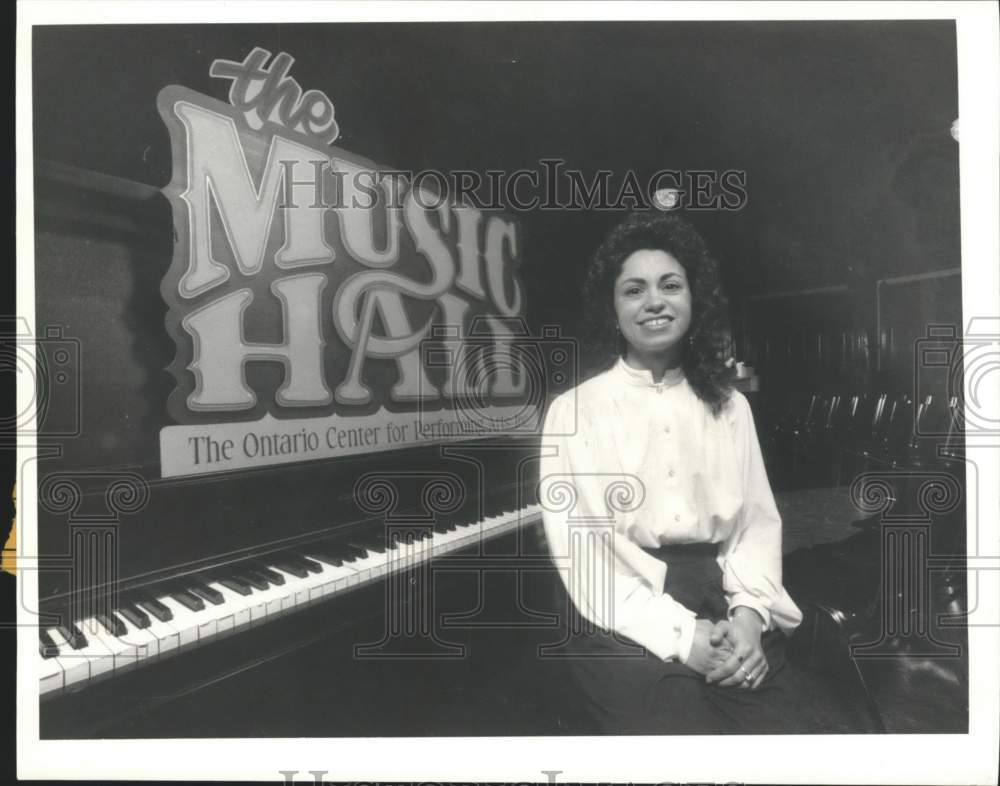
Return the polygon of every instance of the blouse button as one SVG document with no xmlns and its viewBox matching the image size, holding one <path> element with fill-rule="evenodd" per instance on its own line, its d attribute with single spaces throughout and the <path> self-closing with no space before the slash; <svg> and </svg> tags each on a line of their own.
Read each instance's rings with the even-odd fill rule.
<svg viewBox="0 0 1000 786">
<path fill-rule="evenodd" d="M 669 477 L 673 478 L 675 476 L 675 472 L 672 468 L 668 473 Z"/>
<path fill-rule="evenodd" d="M 680 518 L 681 518 L 679 514 L 676 514 L 675 517 L 675 522 L 680 522 Z"/>
<path fill-rule="evenodd" d="M 669 426 L 665 426 L 664 428 L 664 432 L 669 434 L 670 432 L 670 428 Z"/>
</svg>

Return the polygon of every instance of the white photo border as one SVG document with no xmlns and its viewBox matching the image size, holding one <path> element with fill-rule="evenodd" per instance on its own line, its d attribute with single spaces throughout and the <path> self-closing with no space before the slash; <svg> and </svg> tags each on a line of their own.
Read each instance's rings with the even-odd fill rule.
<svg viewBox="0 0 1000 786">
<path fill-rule="evenodd" d="M 211 779 L 281 780 L 280 770 L 298 770 L 297 782 L 311 782 L 310 770 L 326 770 L 329 781 L 545 781 L 552 770 L 557 782 L 707 782 L 954 784 L 997 783 L 1000 625 L 1000 555 L 980 555 L 979 598 L 969 630 L 971 698 L 968 735 L 918 735 L 725 737 L 516 738 L 444 738 L 117 740 L 60 741 L 38 739 L 37 639 L 28 609 L 37 608 L 37 575 L 26 561 L 18 581 L 17 759 L 19 779 Z M 747 3 L 565 3 L 199 2 L 195 3 L 47 2 L 19 2 L 16 40 L 17 314 L 34 335 L 33 190 L 31 55 L 32 26 L 49 24 L 259 22 L 573 20 L 733 20 L 956 19 L 959 88 L 963 314 L 1000 316 L 1000 246 L 998 242 L 1000 135 L 998 119 L 998 19 L 993 2 Z M 33 447 L 18 447 L 18 553 L 37 554 L 36 459 Z M 981 478 L 1000 479 L 1000 444 L 969 445 Z M 979 489 L 979 511 L 1000 511 L 1000 483 L 983 483 Z M 997 518 L 980 521 L 980 543 L 1000 543 Z M 18 386 L 18 412 L 28 409 L 31 391 Z M 985 394 L 1000 401 L 995 373 Z"/>
</svg>

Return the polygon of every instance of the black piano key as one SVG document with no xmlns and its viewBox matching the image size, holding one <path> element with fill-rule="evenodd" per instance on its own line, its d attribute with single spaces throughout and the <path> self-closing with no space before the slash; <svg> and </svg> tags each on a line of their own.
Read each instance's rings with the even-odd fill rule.
<svg viewBox="0 0 1000 786">
<path fill-rule="evenodd" d="M 244 596 L 249 596 L 252 592 L 251 586 L 235 576 L 227 576 L 219 580 L 219 583 L 237 593 Z"/>
<path fill-rule="evenodd" d="M 181 588 L 177 588 L 170 592 L 170 598 L 192 611 L 202 611 L 204 608 L 204 601 L 198 596 Z"/>
<path fill-rule="evenodd" d="M 225 602 L 223 595 L 215 589 L 201 582 L 192 582 L 187 587 L 188 591 L 197 596 L 215 605 L 221 605 Z"/>
<path fill-rule="evenodd" d="M 136 606 L 129 603 L 122 603 L 117 610 L 128 622 L 137 628 L 142 629 L 149 627 L 150 621 L 148 615 Z"/>
<path fill-rule="evenodd" d="M 173 615 L 169 608 L 151 596 L 147 595 L 141 597 L 138 601 L 138 605 L 149 613 L 161 622 L 167 622 L 173 619 Z"/>
<path fill-rule="evenodd" d="M 466 532 L 470 532 L 474 529 L 474 525 L 478 524 L 478 520 L 468 520 L 470 521 L 462 522 L 458 523 L 455 528 L 457 530 L 466 530 Z"/>
<path fill-rule="evenodd" d="M 375 550 L 370 544 L 357 541 L 352 541 L 347 545 L 351 546 L 358 558 L 364 558 L 368 556 L 370 552 L 374 552 Z"/>
<path fill-rule="evenodd" d="M 275 567 L 298 578 L 305 578 L 309 575 L 309 571 L 300 564 L 286 557 L 269 559 L 269 563 Z"/>
<path fill-rule="evenodd" d="M 289 555 L 310 573 L 322 573 L 323 569 L 322 564 L 299 553 L 294 553 Z"/>
<path fill-rule="evenodd" d="M 264 582 L 266 588 L 272 586 L 279 586 L 285 583 L 283 576 L 278 572 L 266 568 L 262 568 L 255 566 L 248 566 L 245 571 L 251 575 Z"/>
<path fill-rule="evenodd" d="M 361 547 L 352 544 L 353 537 L 349 538 L 347 536 L 343 536 L 335 542 L 338 553 L 345 561 L 351 561 L 367 555 L 367 550 Z"/>
<path fill-rule="evenodd" d="M 110 634 L 117 637 L 124 636 L 127 632 L 126 626 L 114 614 L 101 612 L 95 615 L 97 622 Z"/>
<path fill-rule="evenodd" d="M 386 533 L 383 529 L 379 528 L 365 533 L 362 543 L 368 546 L 369 550 L 373 550 L 379 553 L 384 553 L 386 549 Z"/>
<path fill-rule="evenodd" d="M 391 537 L 391 541 L 396 548 L 408 543 L 412 543 L 416 539 L 412 531 L 401 531 L 396 533 L 394 537 Z"/>
<path fill-rule="evenodd" d="M 512 513 L 521 507 L 522 502 L 519 498 L 519 486 L 515 485 L 511 485 L 506 488 L 501 500 L 501 513 Z"/>
<path fill-rule="evenodd" d="M 43 658 L 50 658 L 58 656 L 59 652 L 57 646 L 47 631 L 39 629 L 39 649 L 40 653 Z"/>
<path fill-rule="evenodd" d="M 332 549 L 322 546 L 311 546 L 303 552 L 308 556 L 314 559 L 336 567 L 341 567 L 344 563 L 343 558 L 335 555 Z"/>
<path fill-rule="evenodd" d="M 262 591 L 267 590 L 269 585 L 266 579 L 255 572 L 251 569 L 241 569 L 236 572 L 236 578 L 248 584 L 254 588 Z"/>
<path fill-rule="evenodd" d="M 386 549 L 386 545 L 383 539 L 367 538 L 362 542 L 355 541 L 354 544 L 364 549 L 369 552 L 385 553 Z"/>
<path fill-rule="evenodd" d="M 367 549 L 347 542 L 340 544 L 345 553 L 345 556 L 348 561 L 353 561 L 357 559 L 363 559 L 368 556 Z"/>
<path fill-rule="evenodd" d="M 68 623 L 63 625 L 59 625 L 57 629 L 72 649 L 76 650 L 86 647 L 88 644 L 86 637 L 75 623 Z"/>
<path fill-rule="evenodd" d="M 532 482 L 526 484 L 523 490 L 523 497 L 522 501 L 523 505 L 532 505 L 538 503 L 538 483 Z"/>
<path fill-rule="evenodd" d="M 499 491 L 490 488 L 480 500 L 481 504 L 479 507 L 479 515 L 485 517 L 495 515 L 499 512 Z"/>
<path fill-rule="evenodd" d="M 260 576 L 264 578 L 272 585 L 279 586 L 285 584 L 285 579 L 282 574 L 258 562 L 253 562 L 247 566 Z"/>
<path fill-rule="evenodd" d="M 441 517 L 434 525 L 433 529 L 437 532 L 445 533 L 453 531 L 460 525 L 461 520 L 456 514 L 452 514 Z"/>
</svg>

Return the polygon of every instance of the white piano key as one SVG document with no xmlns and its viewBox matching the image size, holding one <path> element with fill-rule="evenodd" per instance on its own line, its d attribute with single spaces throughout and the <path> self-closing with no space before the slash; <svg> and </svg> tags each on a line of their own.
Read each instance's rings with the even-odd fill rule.
<svg viewBox="0 0 1000 786">
<path fill-rule="evenodd" d="M 310 602 L 314 602 L 323 598 L 328 592 L 328 585 L 330 582 L 325 575 L 325 571 L 321 573 L 310 573 L 307 581 Z"/>
<path fill-rule="evenodd" d="M 422 541 L 415 538 L 411 535 L 404 538 L 402 542 L 402 547 L 404 551 L 405 557 L 411 567 L 417 563 L 420 559 L 421 553 L 423 549 Z"/>
<path fill-rule="evenodd" d="M 479 527 L 475 524 L 465 524 L 456 528 L 457 533 L 457 537 L 454 543 L 454 550 L 463 549 L 478 541 L 479 535 Z"/>
<path fill-rule="evenodd" d="M 66 639 L 57 628 L 51 628 L 47 631 L 60 653 L 56 658 L 63 672 L 63 683 L 65 688 L 88 682 L 90 675 L 89 661 L 84 657 L 76 657 L 77 650 L 73 650 Z"/>
<path fill-rule="evenodd" d="M 352 579 L 356 581 L 357 572 L 351 568 L 344 566 L 333 566 L 324 563 L 324 570 L 320 585 L 322 598 L 346 589 L 352 583 Z"/>
<path fill-rule="evenodd" d="M 431 559 L 433 553 L 432 546 L 432 540 L 425 538 L 423 539 L 415 539 L 412 544 L 413 556 L 413 566 L 427 562 Z"/>
<path fill-rule="evenodd" d="M 310 599 L 309 594 L 310 585 L 308 579 L 309 574 L 304 578 L 299 578 L 276 567 L 269 565 L 268 567 L 283 576 L 285 580 L 286 595 L 288 599 L 288 610 L 302 607 L 308 604 Z"/>
<path fill-rule="evenodd" d="M 502 514 L 497 517 L 495 522 L 489 527 L 489 536 L 494 537 L 509 531 L 517 527 L 519 523 L 519 515 L 517 511 L 510 511 Z"/>
<path fill-rule="evenodd" d="M 135 648 L 138 663 L 159 656 L 159 641 L 149 628 L 138 628 L 125 619 L 120 613 L 116 615 L 122 623 L 126 625 L 126 633 L 120 638 Z"/>
<path fill-rule="evenodd" d="M 519 513 L 522 524 L 529 524 L 534 523 L 535 520 L 541 516 L 543 510 L 542 505 L 538 503 L 534 503 L 526 506 L 520 509 Z"/>
<path fill-rule="evenodd" d="M 467 535 L 463 528 L 459 527 L 448 532 L 440 534 L 440 545 L 437 551 L 437 555 L 449 553 L 457 550 L 462 547 Z"/>
<path fill-rule="evenodd" d="M 295 585 L 297 605 L 307 605 L 321 597 L 321 593 L 316 591 L 318 584 L 316 578 L 317 574 L 307 572 L 306 576 L 299 578 L 296 577 L 296 585 Z"/>
<path fill-rule="evenodd" d="M 251 602 L 247 606 L 250 610 L 250 624 L 257 625 L 266 621 L 276 609 L 281 610 L 281 600 L 272 589 L 269 583 L 266 589 L 261 590 L 253 587 L 251 592 L 245 599 Z"/>
<path fill-rule="evenodd" d="M 138 653 L 135 647 L 124 641 L 120 638 L 110 633 L 94 619 L 94 628 L 85 634 L 89 638 L 100 642 L 111 654 L 113 661 L 113 671 L 122 672 L 134 667 L 138 660 Z"/>
<path fill-rule="evenodd" d="M 373 565 L 373 577 L 377 576 L 380 577 L 385 575 L 391 571 L 391 555 L 387 547 L 381 552 L 369 551 L 369 556 L 376 561 Z"/>
<path fill-rule="evenodd" d="M 205 600 L 205 609 L 202 613 L 210 616 L 215 622 L 215 637 L 221 637 L 234 632 L 236 628 L 235 609 L 227 602 L 228 596 L 224 595 L 225 588 L 213 583 L 206 582 L 206 586 L 220 593 L 223 597 L 223 603 L 215 604 Z"/>
<path fill-rule="evenodd" d="M 369 550 L 366 556 L 345 561 L 342 567 L 320 561 L 323 571 L 299 578 L 269 564 L 286 582 L 281 585 L 270 584 L 266 590 L 254 590 L 246 597 L 214 581 L 208 584 L 223 597 L 223 604 L 217 605 L 206 600 L 202 611 L 194 612 L 168 596 L 157 598 L 175 615 L 170 622 L 161 622 L 152 616 L 148 628 L 138 628 L 119 615 L 126 626 L 126 634 L 116 638 L 92 619 L 80 624 L 89 646 L 74 651 L 55 628 L 48 631 L 59 652 L 56 658 L 40 659 L 40 692 L 46 695 L 78 687 L 93 679 L 169 654 L 173 651 L 218 637 L 293 611 L 361 583 L 381 578 L 390 573 L 410 569 L 439 555 L 457 551 L 516 528 L 537 523 L 543 508 L 536 503 L 522 508 L 460 525 L 451 531 L 416 540 L 397 540 L 383 553 Z"/>
<path fill-rule="evenodd" d="M 403 569 L 409 554 L 410 550 L 405 547 L 405 544 L 399 541 L 394 540 L 386 548 L 386 573 L 398 572 Z"/>
<path fill-rule="evenodd" d="M 281 574 L 286 580 L 284 584 L 278 585 L 272 585 L 272 591 L 274 592 L 278 607 L 277 613 L 282 613 L 294 609 L 295 603 L 294 590 L 289 586 L 286 574 Z"/>
<path fill-rule="evenodd" d="M 287 598 L 287 594 L 284 589 L 284 585 L 274 586 L 269 583 L 266 589 L 262 590 L 255 590 L 255 594 L 264 607 L 264 619 L 279 615 L 283 607 L 281 601 Z"/>
<path fill-rule="evenodd" d="M 395 543 L 391 554 L 387 548 L 387 571 L 391 573 L 396 573 L 407 570 L 415 564 L 416 560 L 416 553 L 415 549 L 411 543 L 404 540 L 395 541 Z"/>
<path fill-rule="evenodd" d="M 447 552 L 449 545 L 455 538 L 455 534 L 452 530 L 451 532 L 434 532 L 432 540 L 432 555 L 434 557 Z"/>
<path fill-rule="evenodd" d="M 344 565 L 355 571 L 357 578 L 357 583 L 367 583 L 371 578 L 371 566 L 367 562 L 366 558 L 358 557 L 352 557 L 345 560 Z"/>
<path fill-rule="evenodd" d="M 162 622 L 151 616 L 150 619 L 150 625 L 144 630 L 156 639 L 158 652 L 160 656 L 167 654 L 179 649 L 180 643 L 180 638 L 177 630 L 171 622 Z"/>
<path fill-rule="evenodd" d="M 92 628 L 98 624 L 92 617 L 77 624 L 88 642 L 87 646 L 74 650 L 66 643 L 66 650 L 60 644 L 60 650 L 65 657 L 77 662 L 77 667 L 73 671 L 75 684 L 81 681 L 93 680 L 102 675 L 113 672 L 114 666 L 114 657 L 103 644 L 92 635 Z M 76 679 L 76 674 L 86 674 L 82 680 Z"/>
<path fill-rule="evenodd" d="M 251 619 L 249 605 L 246 601 L 246 597 L 217 582 L 210 582 L 209 586 L 220 593 L 223 597 L 223 604 L 214 607 L 216 611 L 217 627 L 220 632 L 233 632 L 238 631 L 250 625 Z"/>
<path fill-rule="evenodd" d="M 348 589 L 358 584 L 360 580 L 358 573 L 346 564 L 337 568 L 338 573 L 334 585 L 333 592 L 339 592 Z"/>
<path fill-rule="evenodd" d="M 224 612 L 217 611 L 222 608 L 202 598 L 203 609 L 199 611 L 193 611 L 174 598 L 169 598 L 170 602 L 168 606 L 171 610 L 180 609 L 180 624 L 186 626 L 193 623 L 199 641 L 215 637 L 218 633 L 219 616 L 224 616 Z M 179 614 L 175 613 L 175 621 Z"/>
<path fill-rule="evenodd" d="M 349 572 L 345 576 L 345 584 L 344 589 L 350 588 L 359 584 L 361 580 L 361 574 L 346 563 L 341 568 Z"/>
<path fill-rule="evenodd" d="M 43 658 L 39 654 L 39 673 L 40 695 L 45 695 L 52 694 L 62 691 L 64 686 L 64 673 L 62 663 L 58 657 Z"/>
<path fill-rule="evenodd" d="M 205 624 L 205 637 L 207 638 L 214 634 L 216 628 L 215 619 L 202 620 L 197 612 L 192 612 L 174 599 L 165 595 L 156 599 L 172 612 L 171 622 L 178 633 L 179 639 L 179 647 L 183 649 L 197 643 L 200 637 L 200 627 Z"/>
<path fill-rule="evenodd" d="M 461 547 L 468 539 L 470 532 L 469 527 L 465 525 L 455 526 L 454 529 L 442 535 L 444 542 L 448 544 L 450 550 L 454 550 Z"/>
<path fill-rule="evenodd" d="M 252 589 L 251 594 L 243 598 L 247 602 L 246 606 L 250 613 L 251 621 L 252 625 L 258 624 L 266 620 L 267 614 L 266 600 L 263 591 Z"/>
<path fill-rule="evenodd" d="M 429 561 L 432 556 L 433 552 L 433 542 L 432 538 L 426 537 L 414 540 L 414 546 L 417 560 L 421 562 Z"/>
</svg>

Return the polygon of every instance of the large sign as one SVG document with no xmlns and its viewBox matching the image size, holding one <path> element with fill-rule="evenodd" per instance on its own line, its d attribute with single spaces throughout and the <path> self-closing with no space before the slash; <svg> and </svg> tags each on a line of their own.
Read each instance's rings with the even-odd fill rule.
<svg viewBox="0 0 1000 786">
<path fill-rule="evenodd" d="M 175 424 L 160 431 L 163 476 L 204 473 L 376 451 L 531 427 L 538 402 L 528 402 L 528 373 L 519 362 L 500 362 L 523 332 L 524 296 L 518 272 L 520 246 L 516 223 L 507 216 L 454 203 L 448 195 L 333 146 L 339 134 L 333 103 L 320 90 L 303 90 L 290 74 L 293 58 L 256 48 L 242 62 L 215 60 L 210 75 L 231 81 L 228 104 L 175 85 L 162 89 L 157 104 L 171 135 L 174 177 L 164 191 L 172 203 L 176 236 L 173 260 L 160 288 L 168 307 L 166 326 L 178 349 L 169 370 L 176 383 L 167 405 Z"/>
</svg>

